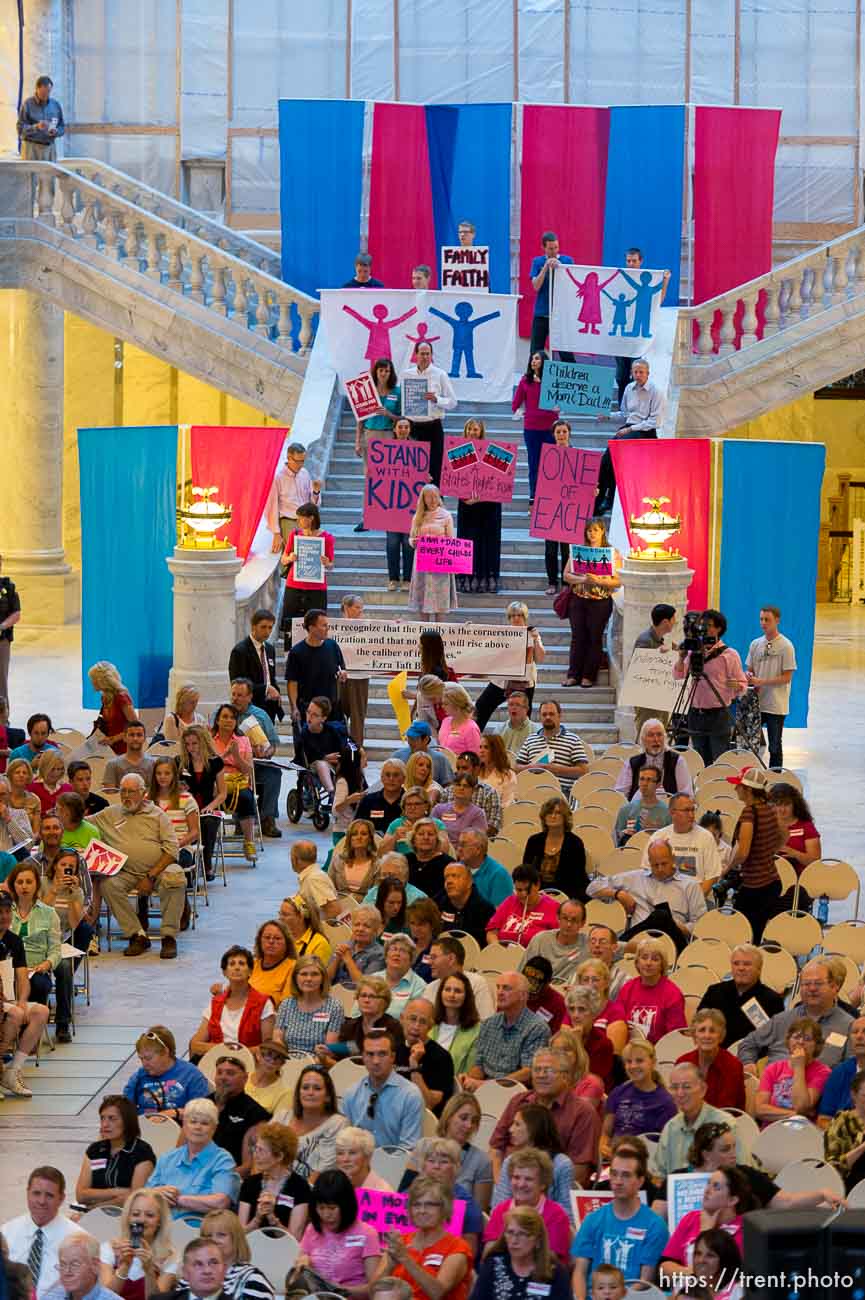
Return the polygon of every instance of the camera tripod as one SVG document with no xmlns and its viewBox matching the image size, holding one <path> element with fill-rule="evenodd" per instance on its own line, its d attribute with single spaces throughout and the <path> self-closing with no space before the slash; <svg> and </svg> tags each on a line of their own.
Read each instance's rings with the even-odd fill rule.
<svg viewBox="0 0 865 1300">
<path fill-rule="evenodd" d="M 708 686 L 721 708 L 725 711 L 731 725 L 731 736 L 753 755 L 758 765 L 766 768 L 766 763 L 750 743 L 739 721 L 724 702 L 713 682 L 702 670 L 696 671 L 691 670 L 684 679 L 677 698 L 671 711 L 667 732 L 668 740 L 672 748 L 687 748 L 689 733 L 687 722 L 698 683 L 703 682 Z"/>
</svg>

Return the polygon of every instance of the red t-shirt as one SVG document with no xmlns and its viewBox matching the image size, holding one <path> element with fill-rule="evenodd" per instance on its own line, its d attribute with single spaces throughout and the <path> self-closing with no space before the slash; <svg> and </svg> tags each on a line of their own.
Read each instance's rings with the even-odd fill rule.
<svg viewBox="0 0 865 1300">
<path fill-rule="evenodd" d="M 732 1108 L 746 1110 L 746 1098 L 743 1067 L 738 1058 L 721 1047 L 705 1075 L 707 1088 L 705 1102 L 720 1109 Z M 698 1050 L 694 1049 L 677 1058 L 677 1063 L 688 1062 L 698 1064 Z"/>
<path fill-rule="evenodd" d="M 655 986 L 646 986 L 640 977 L 636 977 L 623 985 L 616 999 L 606 1007 L 604 1014 L 609 1024 L 619 1021 L 625 1021 L 639 1027 L 649 1041 L 653 1044 L 672 1030 L 684 1029 L 687 1024 L 682 993 L 672 981 L 663 976 Z"/>
<path fill-rule="evenodd" d="M 289 569 L 286 579 L 286 586 L 298 590 L 325 591 L 327 586 L 325 569 L 325 581 L 321 584 L 295 580 L 294 575 L 294 564 Z M 324 556 L 332 561 L 334 557 L 334 536 L 327 531 L 321 530 L 318 535 L 324 540 Z M 305 536 L 300 530 L 293 530 L 287 539 L 284 554 L 291 554 L 294 548 L 294 540 L 297 535 Z"/>
</svg>

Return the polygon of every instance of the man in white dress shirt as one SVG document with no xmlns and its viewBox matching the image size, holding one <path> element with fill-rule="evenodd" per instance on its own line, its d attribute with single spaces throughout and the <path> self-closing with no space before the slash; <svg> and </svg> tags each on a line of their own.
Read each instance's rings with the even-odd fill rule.
<svg viewBox="0 0 865 1300">
<path fill-rule="evenodd" d="M 415 363 L 406 368 L 404 377 L 423 377 L 427 383 L 427 415 L 412 415 L 412 436 L 417 440 L 430 444 L 430 478 L 437 486 L 440 481 L 444 435 L 442 420 L 446 412 L 457 408 L 457 398 L 450 379 L 445 371 L 432 364 L 432 346 L 428 343 L 418 343 L 415 353 Z"/>
<path fill-rule="evenodd" d="M 26 1265 L 30 1269 L 37 1298 L 41 1298 L 59 1282 L 58 1247 L 67 1236 L 80 1232 L 79 1226 L 60 1212 L 65 1195 L 65 1178 L 59 1170 L 50 1166 L 40 1166 L 30 1172 L 26 1191 L 28 1212 L 3 1224 L 0 1229 L 7 1245 L 8 1257 L 12 1262 Z"/>
</svg>

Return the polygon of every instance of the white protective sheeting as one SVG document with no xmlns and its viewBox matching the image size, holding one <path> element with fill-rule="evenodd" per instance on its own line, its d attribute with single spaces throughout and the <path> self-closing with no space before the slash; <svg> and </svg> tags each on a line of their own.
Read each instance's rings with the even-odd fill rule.
<svg viewBox="0 0 865 1300">
<path fill-rule="evenodd" d="M 608 0 L 572 0 L 570 23 L 570 102 L 589 105 L 672 104 L 684 102 L 685 94 L 685 7 L 680 0 L 617 0 L 613 7 Z"/>
<path fill-rule="evenodd" d="M 236 137 L 232 138 L 231 161 L 231 202 L 233 211 L 255 213 L 279 211 L 279 143 L 276 137 Z"/>
<path fill-rule="evenodd" d="M 562 103 L 564 96 L 564 23 L 565 0 L 519 0 L 519 60 L 518 64 L 519 98 L 527 103 Z"/>
<path fill-rule="evenodd" d="M 400 99 L 423 103 L 511 101 L 514 96 L 513 69 L 513 0 L 399 0 L 399 41 Z M 363 21 L 359 12 L 353 21 Z"/>
<path fill-rule="evenodd" d="M 69 25 L 73 57 L 69 60 L 72 97 L 67 93 L 65 108 L 68 121 L 146 125 L 176 125 L 176 0 L 136 0 L 133 5 L 124 0 L 69 0 Z"/>
<path fill-rule="evenodd" d="M 736 0 L 691 0 L 691 82 L 690 97 L 693 102 L 726 106 L 733 105 L 735 89 L 735 16 Z"/>
<path fill-rule="evenodd" d="M 777 222 L 851 222 L 855 220 L 854 198 L 856 179 L 856 152 L 854 146 L 799 146 L 781 145 L 777 154 L 774 217 Z"/>
<path fill-rule="evenodd" d="M 394 96 L 394 11 L 393 0 L 355 0 L 351 33 L 351 97 L 356 99 L 375 100 L 392 100 Z"/>
<path fill-rule="evenodd" d="M 176 195 L 176 137 L 172 135 L 145 135 L 77 134 L 73 127 L 66 135 L 66 153 L 68 157 L 88 158 L 100 160 L 162 192 L 172 196 Z"/>
<path fill-rule="evenodd" d="M 279 98 L 343 98 L 346 90 L 345 57 L 347 22 L 347 0 L 317 0 L 313 3 L 301 3 L 297 0 L 233 0 L 233 86 L 232 125 L 236 127 L 274 127 L 277 123 L 277 106 Z"/>
<path fill-rule="evenodd" d="M 228 30 L 228 0 L 182 0 L 182 69 L 181 124 L 183 157 L 224 157 L 228 105 L 227 100 L 228 89 L 225 66 Z"/>
</svg>

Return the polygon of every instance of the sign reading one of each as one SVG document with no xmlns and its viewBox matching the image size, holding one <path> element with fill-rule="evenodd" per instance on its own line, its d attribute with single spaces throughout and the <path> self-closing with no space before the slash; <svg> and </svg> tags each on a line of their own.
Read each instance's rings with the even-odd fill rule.
<svg viewBox="0 0 865 1300">
<path fill-rule="evenodd" d="M 419 537 L 415 551 L 415 562 L 418 572 L 437 574 L 471 574 L 473 566 L 473 543 L 471 539 L 444 537 Z"/>
<path fill-rule="evenodd" d="M 489 246 L 441 246 L 441 289 L 446 290 L 461 290 L 490 291 L 489 271 Z"/>
<path fill-rule="evenodd" d="M 613 366 L 591 365 L 550 359 L 544 365 L 539 403 L 542 409 L 558 409 L 563 416 L 588 412 L 599 415 L 610 411 L 616 391 L 615 372 Z"/>
<path fill-rule="evenodd" d="M 536 489 L 529 530 L 531 536 L 566 542 L 582 543 L 586 523 L 592 518 L 601 458 L 601 452 L 553 445 L 542 446 Z"/>
<path fill-rule="evenodd" d="M 479 501 L 508 502 L 513 498 L 517 460 L 517 445 L 485 439 L 470 439 L 454 436 L 445 436 L 441 481 L 442 496 L 452 496 L 462 500 L 474 499 Z"/>
<path fill-rule="evenodd" d="M 365 484 L 363 520 L 368 529 L 408 533 L 421 490 L 429 481 L 429 450 L 427 445 L 407 440 L 371 438 L 368 443 L 367 472 Z"/>
</svg>

